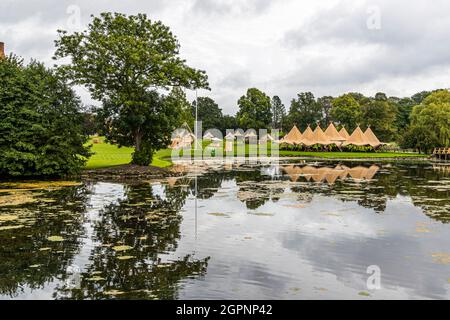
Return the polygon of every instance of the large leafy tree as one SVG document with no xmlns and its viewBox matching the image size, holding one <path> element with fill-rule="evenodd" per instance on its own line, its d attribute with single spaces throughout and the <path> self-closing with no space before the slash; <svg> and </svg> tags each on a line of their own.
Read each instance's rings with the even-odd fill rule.
<svg viewBox="0 0 450 320">
<path fill-rule="evenodd" d="M 353 131 L 360 122 L 361 120 L 361 107 L 357 100 L 355 99 L 353 94 L 345 94 L 332 100 L 332 108 L 330 114 L 332 120 L 339 123 L 340 125 L 344 125 L 348 130 Z"/>
<path fill-rule="evenodd" d="M 316 102 L 314 95 L 310 92 L 303 92 L 298 94 L 297 95 L 297 99 L 293 99 L 292 98 L 288 116 L 289 126 L 297 125 L 302 131 L 310 124 L 314 124 L 318 121 L 322 120 L 322 113 L 320 104 Z"/>
<path fill-rule="evenodd" d="M 272 127 L 275 128 L 282 129 L 282 122 L 286 115 L 286 112 L 285 107 L 281 100 L 279 96 L 273 96 L 271 101 L 272 111 Z"/>
<path fill-rule="evenodd" d="M 437 139 L 436 145 L 429 145 L 430 148 L 438 146 L 450 146 L 450 92 L 447 90 L 438 90 L 426 97 L 420 105 L 414 107 L 411 116 L 411 125 L 414 127 L 418 127 L 424 130 L 431 131 Z"/>
<path fill-rule="evenodd" d="M 198 120 L 202 122 L 202 126 L 203 130 L 215 128 L 220 130 L 221 128 L 222 120 L 223 116 L 222 111 L 219 107 L 217 103 L 211 98 L 207 97 L 200 97 L 196 100 L 198 100 L 198 106 L 197 110 L 198 116 Z M 197 103 L 195 100 L 192 104 L 192 113 L 195 117 L 195 108 Z"/>
<path fill-rule="evenodd" d="M 239 110 L 236 116 L 238 123 L 243 129 L 247 129 L 252 128 L 257 130 L 261 128 L 269 128 L 272 120 L 271 103 L 270 98 L 263 92 L 256 88 L 251 88 L 247 90 L 246 95 L 242 96 L 238 101 Z"/>
<path fill-rule="evenodd" d="M 87 87 L 93 98 L 109 105 L 104 109 L 116 112 L 109 115 L 117 120 L 109 124 L 119 123 L 123 125 L 109 130 L 109 140 L 125 146 L 134 146 L 133 163 L 143 165 L 151 163 L 151 156 L 156 149 L 166 146 L 170 137 L 170 129 L 175 127 L 177 123 L 165 123 L 171 117 L 166 117 L 167 106 L 158 103 L 153 90 L 166 89 L 175 86 L 186 88 L 208 88 L 206 72 L 189 67 L 179 55 L 180 45 L 170 29 L 159 21 L 152 21 L 144 14 L 126 16 L 119 13 L 103 13 L 98 17 L 94 17 L 85 31 L 69 34 L 65 31 L 59 31 L 59 37 L 56 43 L 55 59 L 70 58 L 70 63 L 59 66 L 59 70 L 75 84 Z M 149 123 L 155 123 L 159 121 L 164 122 L 164 126 L 148 126 Z M 148 103 L 156 104 L 148 107 Z"/>
<path fill-rule="evenodd" d="M 414 107 L 411 113 L 411 123 L 408 129 L 405 131 L 400 140 L 402 147 L 407 148 L 415 148 L 422 152 L 429 152 L 435 147 L 441 147 L 450 145 L 450 92 L 447 90 L 437 90 L 430 94 L 427 94 L 420 104 Z"/>
<path fill-rule="evenodd" d="M 396 132 L 395 121 L 396 121 L 397 111 L 395 104 L 390 103 L 384 93 L 377 93 L 374 99 L 362 106 L 362 121 L 364 126 L 371 126 L 371 128 L 378 137 L 380 139 L 383 141 L 392 141 Z"/>
<path fill-rule="evenodd" d="M 393 97 L 389 97 L 388 102 L 395 107 L 396 111 L 396 115 L 395 126 L 397 131 L 399 135 L 403 134 L 408 127 L 410 123 L 410 115 L 415 104 L 414 100 L 408 97 L 402 98 Z"/>
<path fill-rule="evenodd" d="M 320 106 L 322 113 L 322 117 L 323 117 L 322 121 L 322 125 L 325 126 L 327 126 L 331 120 L 331 116 L 330 113 L 333 105 L 332 104 L 333 97 L 331 96 L 324 96 L 322 97 L 317 99 L 317 101 Z"/>
<path fill-rule="evenodd" d="M 77 173 L 84 165 L 86 157 L 89 156 L 88 148 L 83 145 L 87 142 L 87 137 L 83 131 L 83 117 L 81 113 L 81 102 L 65 81 L 57 76 L 53 70 L 45 68 L 43 64 L 32 62 L 28 65 L 24 65 L 21 59 L 11 56 L 6 59 L 0 59 L 0 77 L 1 81 L 0 90 L 0 176 L 60 176 Z"/>
</svg>

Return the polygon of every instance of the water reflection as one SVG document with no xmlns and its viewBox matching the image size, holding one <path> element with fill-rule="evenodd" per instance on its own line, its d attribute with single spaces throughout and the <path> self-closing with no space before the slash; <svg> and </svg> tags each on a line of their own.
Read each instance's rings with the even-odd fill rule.
<svg viewBox="0 0 450 320">
<path fill-rule="evenodd" d="M 179 176 L 158 181 L 141 181 L 130 184 L 102 182 L 52 185 L 0 185 L 0 298 L 108 299 L 247 298 L 365 298 L 359 292 L 366 291 L 366 267 L 374 264 L 381 267 L 383 290 L 370 292 L 372 298 L 450 298 L 447 279 L 450 262 L 449 238 L 450 182 L 449 174 L 433 165 L 400 163 L 388 164 L 359 163 L 309 162 L 272 165 L 245 164 L 196 168 L 195 172 L 187 168 L 177 168 Z M 71 276 L 69 267 L 79 266 L 80 280 L 74 288 L 68 281 Z M 198 201 L 194 200 L 197 185 Z"/>
</svg>

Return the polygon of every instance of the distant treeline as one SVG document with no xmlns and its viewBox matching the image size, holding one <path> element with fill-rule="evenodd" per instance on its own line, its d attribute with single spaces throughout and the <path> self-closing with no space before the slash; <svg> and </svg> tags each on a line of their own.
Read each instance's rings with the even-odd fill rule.
<svg viewBox="0 0 450 320">
<path fill-rule="evenodd" d="M 313 130 L 318 123 L 323 129 L 332 121 L 339 129 L 344 126 L 348 131 L 352 131 L 359 125 L 363 128 L 370 127 L 383 142 L 393 142 L 404 148 L 416 149 L 422 152 L 428 152 L 436 146 L 448 146 L 450 142 L 450 92 L 445 89 L 418 92 L 410 97 L 389 97 L 385 94 L 380 92 L 373 97 L 368 97 L 356 92 L 347 93 L 337 97 L 325 96 L 317 98 L 310 92 L 304 92 L 298 93 L 296 98 L 291 99 L 288 110 L 278 96 L 270 97 L 260 90 L 255 88 L 251 88 L 237 101 L 238 109 L 237 115 L 225 115 L 217 103 L 211 97 L 198 97 L 198 119 L 202 121 L 203 130 L 217 128 L 225 134 L 227 129 L 272 128 L 281 129 L 281 133 L 287 133 L 295 124 L 302 132 L 309 124 Z M 179 120 L 180 125 L 185 122 L 193 127 L 195 116 L 195 108 L 196 100 L 189 104 L 183 91 L 175 87 L 165 99 L 171 103 L 178 104 L 183 113 Z M 86 118 L 86 127 L 89 133 L 97 132 L 99 127 L 95 125 L 94 115 L 88 114 Z"/>
</svg>

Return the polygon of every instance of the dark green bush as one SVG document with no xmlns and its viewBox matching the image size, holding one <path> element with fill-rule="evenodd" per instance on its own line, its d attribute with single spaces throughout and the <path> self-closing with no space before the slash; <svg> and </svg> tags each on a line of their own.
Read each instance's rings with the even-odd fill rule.
<svg viewBox="0 0 450 320">
<path fill-rule="evenodd" d="M 13 56 L 0 60 L 0 176 L 60 176 L 77 173 L 83 166 L 89 153 L 84 145 L 88 139 L 83 133 L 83 119 L 80 112 L 81 102 L 70 87 L 51 70 L 46 68 L 41 63 L 33 62 L 25 66 L 22 60 Z"/>
</svg>

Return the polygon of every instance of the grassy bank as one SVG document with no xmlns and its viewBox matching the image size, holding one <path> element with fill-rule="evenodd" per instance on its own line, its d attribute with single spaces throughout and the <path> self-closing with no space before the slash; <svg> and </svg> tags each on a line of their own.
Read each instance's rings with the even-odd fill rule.
<svg viewBox="0 0 450 320">
<path fill-rule="evenodd" d="M 98 143 L 93 143 L 92 138 L 88 144 L 92 144 L 91 152 L 94 153 L 89 159 L 85 167 L 87 169 L 96 169 L 128 164 L 131 162 L 131 156 L 135 148 L 125 147 L 119 148 L 119 147 L 104 142 L 104 138 L 96 138 Z M 171 151 L 168 149 L 163 149 L 155 153 L 152 164 L 154 166 L 164 168 L 173 164 L 169 161 L 163 159 L 165 158 L 170 158 Z"/>
<path fill-rule="evenodd" d="M 103 138 L 97 138 L 97 143 L 93 143 L 92 138 L 89 143 L 93 145 L 91 150 L 94 154 L 88 161 L 86 165 L 86 169 L 96 169 L 122 165 L 130 163 L 133 148 L 126 147 L 118 148 L 117 146 L 105 143 Z M 280 150 L 278 154 L 282 157 L 305 157 L 329 159 L 388 159 L 409 158 L 413 159 L 427 157 L 424 155 L 409 153 L 377 152 L 370 153 L 346 152 L 314 152 L 304 151 Z M 172 166 L 170 159 L 171 155 L 171 149 L 163 149 L 156 152 L 153 158 L 152 165 L 161 168 Z M 247 156 L 249 153 L 249 147 L 247 144 L 245 150 Z M 270 149 L 269 147 L 266 154 L 270 155 Z M 204 143 L 204 147 L 207 146 L 208 143 Z"/>
</svg>

